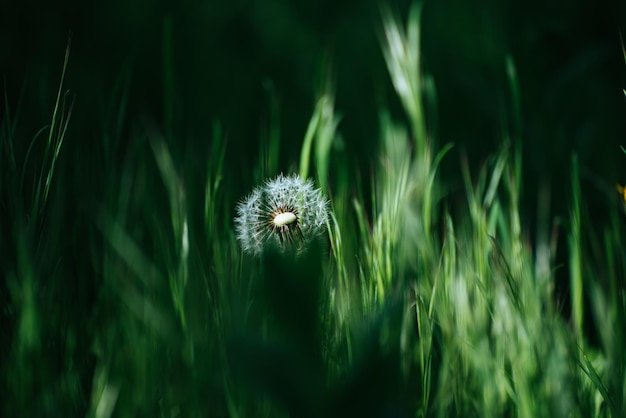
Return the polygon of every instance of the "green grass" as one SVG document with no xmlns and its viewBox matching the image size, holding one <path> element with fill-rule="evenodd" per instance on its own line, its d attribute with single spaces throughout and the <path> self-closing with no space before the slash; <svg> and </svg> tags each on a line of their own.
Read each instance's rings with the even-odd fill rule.
<svg viewBox="0 0 626 418">
<path fill-rule="evenodd" d="M 13 121 L 7 111 L 1 128 L 2 207 L 12 221 L 3 233 L 8 322 L 2 367 L 3 416 L 175 417 L 226 416 L 605 417 L 621 417 L 626 409 L 626 296 L 623 285 L 626 260 L 622 208 L 616 204 L 604 230 L 589 229 L 575 155 L 572 159 L 570 217 L 557 228 L 548 217 L 550 193 L 544 189 L 537 199 L 539 225 L 532 244 L 520 210 L 522 183 L 520 96 L 513 59 L 502 64 L 509 79 L 513 120 L 503 136 L 503 143 L 475 174 L 461 157 L 465 201 L 448 200 L 449 187 L 439 171 L 442 160 L 459 158 L 452 144 L 438 145 L 427 115 L 435 114 L 436 90 L 431 77 L 420 72 L 420 7 L 412 8 L 405 27 L 389 10 L 383 8 L 381 42 L 390 77 L 406 116 L 400 121 L 384 108 L 379 111 L 380 149 L 369 173 L 350 172 L 351 163 L 333 151 L 342 130 L 331 87 L 322 89 L 305 132 L 298 166 L 291 169 L 304 177 L 313 176 L 332 202 L 327 240 L 298 260 L 270 254 L 259 261 L 241 253 L 232 230 L 233 207 L 239 196 L 224 158 L 232 150 L 219 122 L 215 124 L 203 174 L 172 149 L 174 110 L 167 106 L 163 136 L 155 130 L 133 134 L 129 154 L 118 167 L 112 161 L 97 205 L 90 213 L 90 241 L 82 243 L 89 255 L 93 283 L 96 303 L 82 311 L 58 304 L 73 265 L 50 226 L 59 212 L 50 204 L 58 184 L 55 173 L 71 114 L 61 82 L 50 125 L 36 135 L 23 158 L 14 148 Z M 273 116 L 249 187 L 279 172 L 280 130 Z M 555 293 L 556 239 L 554 230 L 568 237 L 571 315 L 563 311 Z M 32 171 L 31 149 L 47 134 L 33 182 L 24 173 Z M 165 62 L 165 91 L 171 97 L 175 86 L 171 69 Z M 164 22 L 163 48 L 171 55 L 171 24 Z M 591 344 L 589 329 L 596 329 L 599 343 Z M 73 313 L 88 317 L 84 323 L 70 318 Z"/>
</svg>

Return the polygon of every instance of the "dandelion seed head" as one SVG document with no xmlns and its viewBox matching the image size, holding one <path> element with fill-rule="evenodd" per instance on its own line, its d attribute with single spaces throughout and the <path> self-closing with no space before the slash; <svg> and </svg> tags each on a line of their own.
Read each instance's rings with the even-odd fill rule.
<svg viewBox="0 0 626 418">
<path fill-rule="evenodd" d="M 257 188 L 237 205 L 237 215 L 235 219 L 235 232 L 243 251 L 259 257 L 267 248 L 277 249 L 282 252 L 293 250 L 298 254 L 304 252 L 312 241 L 323 233 L 327 220 L 329 203 L 320 189 L 316 189 L 312 179 L 304 180 L 297 175 L 281 176 L 269 180 Z"/>
</svg>

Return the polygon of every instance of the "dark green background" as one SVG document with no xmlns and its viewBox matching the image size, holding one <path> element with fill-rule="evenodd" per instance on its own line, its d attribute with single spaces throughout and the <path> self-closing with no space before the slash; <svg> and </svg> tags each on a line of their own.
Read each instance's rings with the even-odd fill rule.
<svg viewBox="0 0 626 418">
<path fill-rule="evenodd" d="M 132 146 L 129 138 L 153 126 L 165 133 L 176 160 L 194 177 L 202 178 L 215 120 L 220 122 L 228 140 L 225 173 L 233 188 L 232 201 L 252 187 L 252 168 L 257 162 L 260 143 L 271 122 L 271 103 L 277 104 L 281 141 L 279 160 L 282 171 L 292 170 L 327 67 L 336 89 L 336 107 L 343 117 L 339 128 L 344 145 L 335 161 L 352 163 L 367 177 L 377 153 L 378 111 L 383 106 L 391 108 L 397 118 L 404 117 L 388 77 L 380 46 L 381 23 L 379 1 L 258 1 L 183 1 L 179 2 L 111 1 L 93 5 L 82 2 L 3 2 L 0 8 L 0 73 L 4 77 L 10 109 L 20 111 L 15 133 L 22 156 L 33 135 L 50 120 L 68 34 L 72 34 L 71 54 L 66 85 L 76 104 L 62 155 L 58 175 L 77 213 L 98 203 L 109 172 L 117 170 Z M 438 101 L 436 126 L 430 125 L 439 144 L 455 143 L 455 151 L 444 160 L 442 178 L 455 202 L 465 200 L 458 169 L 460 156 L 465 153 L 475 169 L 503 142 L 505 134 L 521 141 L 524 158 L 523 202 L 531 232 L 539 183 L 550 186 L 553 215 L 566 216 L 569 203 L 571 154 L 579 154 L 585 200 L 594 218 L 602 221 L 617 202 L 616 182 L 626 182 L 626 164 L 618 146 L 626 144 L 626 107 L 622 90 L 626 85 L 626 70 L 618 33 L 626 27 L 626 1 L 498 1 L 441 0 L 424 2 L 422 37 L 423 66 L 436 82 Z M 505 56 L 510 53 L 516 65 L 521 96 L 521 132 L 513 122 L 505 65 Z M 404 21 L 410 2 L 397 0 L 391 7 Z M 166 71 L 170 71 L 170 95 L 164 80 Z M 170 61 L 163 52 L 169 42 Z M 163 120 L 168 108 L 173 119 Z"/>
<path fill-rule="evenodd" d="M 203 1 L 158 2 L 116 0 L 93 5 L 89 2 L 4 1 L 0 3 L 0 73 L 12 120 L 16 120 L 14 138 L 18 162 L 23 159 L 31 139 L 51 118 L 67 40 L 71 32 L 71 53 L 65 86 L 76 103 L 55 176 L 55 188 L 47 234 L 58 237 L 58 246 L 48 257 L 38 254 L 38 274 L 44 277 L 61 265 L 67 276 L 62 289 L 49 289 L 43 279 L 40 291 L 54 294 L 60 309 L 50 321 L 88 332 L 78 336 L 76 352 L 88 353 L 92 338 L 92 311 L 101 274 L 95 243 L 104 240 L 94 224 L 94 213 L 116 194 L 117 180 L 126 160 L 151 159 L 149 147 L 138 145 L 149 127 L 164 132 L 175 160 L 188 176 L 190 215 L 200 217 L 206 166 L 215 120 L 220 122 L 228 140 L 224 172 L 229 189 L 224 196 L 231 207 L 251 187 L 260 144 L 270 122 L 272 100 L 277 100 L 281 136 L 280 165 L 286 171 L 294 167 L 325 69 L 330 66 L 336 92 L 336 107 L 343 116 L 339 129 L 345 145 L 331 158 L 357 166 L 366 180 L 377 159 L 378 110 L 388 106 L 397 119 L 405 118 L 390 83 L 380 46 L 381 19 L 378 1 Z M 439 144 L 454 142 L 454 151 L 447 156 L 441 170 L 442 182 L 449 186 L 451 203 L 465 201 L 459 169 L 460 155 L 466 154 L 474 170 L 503 143 L 503 132 L 520 133 L 512 124 L 511 97 L 506 78 L 505 57 L 510 53 L 516 65 L 521 96 L 521 139 L 524 160 L 523 192 L 524 224 L 532 235 L 538 184 L 550 184 L 552 216 L 568 216 L 571 154 L 578 153 L 583 181 L 583 201 L 599 226 L 619 201 L 614 184 L 626 182 L 626 157 L 618 147 L 626 144 L 626 106 L 621 88 L 626 88 L 626 70 L 618 31 L 626 31 L 626 2 L 617 0 L 497 1 L 438 0 L 424 2 L 422 21 L 422 54 L 425 72 L 434 76 L 438 95 L 436 139 Z M 11 244 L 14 219 L 3 215 L 2 272 L 14 271 L 16 251 Z M 2 311 L 2 340 L 14 336 L 15 312 Z M 410 2 L 398 0 L 391 7 L 405 21 Z M 51 336 L 50 355 L 62 365 L 64 353 Z M 76 368 L 89 371 L 93 359 L 86 356 Z M 155 203 L 168 204 L 155 198 L 143 211 L 155 212 Z M 4 307 L 10 296 L 3 285 L 0 301 Z M 164 57 L 165 45 L 171 45 L 171 61 Z M 4 359 L 11 347 L 4 344 L 1 354 Z M 92 374 L 84 373 L 85 388 Z M 36 147 L 31 162 L 42 152 Z"/>
<path fill-rule="evenodd" d="M 85 152 L 107 126 L 107 109 L 114 106 L 114 86 L 124 80 L 129 96 L 125 129 L 140 117 L 163 121 L 163 31 L 166 18 L 172 22 L 174 98 L 170 105 L 175 111 L 174 135 L 181 144 L 207 149 L 211 124 L 216 119 L 222 122 L 230 141 L 229 161 L 235 173 L 246 172 L 255 158 L 261 126 L 268 120 L 268 95 L 263 86 L 271 85 L 279 102 L 285 163 L 294 159 L 311 113 L 325 57 L 331 61 L 336 83 L 337 107 L 344 116 L 340 129 L 346 141 L 346 151 L 356 159 L 370 159 L 374 153 L 377 134 L 377 109 L 381 104 L 399 108 L 392 96 L 379 44 L 380 16 L 377 1 L 341 1 L 298 2 L 278 1 L 181 2 L 111 1 L 95 6 L 81 2 L 3 2 L 0 11 L 0 72 L 5 78 L 11 107 L 22 94 L 20 129 L 33 135 L 50 117 L 53 97 L 69 32 L 73 37 L 67 85 L 77 103 L 65 152 Z M 622 92 L 626 71 L 620 51 L 619 33 L 626 21 L 625 1 L 481 1 L 446 0 L 425 2 L 423 14 L 423 53 L 425 70 L 434 75 L 439 96 L 439 143 L 454 142 L 477 162 L 502 141 L 502 122 L 509 99 L 505 81 L 504 55 L 510 52 L 517 66 L 522 97 L 523 135 L 526 168 L 531 179 L 549 177 L 560 188 L 571 152 L 579 152 L 582 164 L 611 183 L 617 180 L 618 145 L 624 142 L 625 112 Z M 395 9 L 405 17 L 409 2 L 397 2 Z"/>
<path fill-rule="evenodd" d="M 16 121 L 15 141 L 19 161 L 35 133 L 50 120 L 68 38 L 71 32 L 71 55 L 65 86 L 76 103 L 57 172 L 65 223 L 58 229 L 81 236 L 83 215 L 102 203 L 111 178 L 136 147 L 132 140 L 152 126 L 165 133 L 177 163 L 186 166 L 187 175 L 202 179 L 215 121 L 220 122 L 228 140 L 225 173 L 232 189 L 231 204 L 251 187 L 260 144 L 271 120 L 271 103 L 277 102 L 281 140 L 280 165 L 285 172 L 293 168 L 327 67 L 336 89 L 336 107 L 343 117 L 339 127 L 344 145 L 335 161 L 348 162 L 359 168 L 366 180 L 377 157 L 378 111 L 382 106 L 391 108 L 397 118 L 404 117 L 388 77 L 380 46 L 381 21 L 378 1 L 258 1 L 183 1 L 179 2 L 109 1 L 94 5 L 83 2 L 3 2 L 0 6 L 0 68 L 11 113 Z M 505 73 L 505 56 L 510 53 L 516 65 L 521 96 L 521 139 L 524 158 L 523 203 L 530 232 L 536 208 L 537 184 L 547 183 L 551 188 L 553 216 L 567 216 L 570 185 L 569 173 L 572 152 L 579 154 L 585 200 L 593 217 L 600 223 L 618 201 L 614 183 L 626 181 L 626 164 L 618 146 L 626 144 L 626 107 L 622 90 L 626 85 L 626 71 L 618 31 L 626 29 L 626 1 L 486 1 L 445 0 L 424 2 L 422 22 L 422 47 L 424 71 L 434 76 L 438 97 L 436 136 L 438 144 L 455 143 L 455 151 L 444 160 L 441 179 L 449 186 L 452 202 L 465 200 L 458 169 L 460 156 L 465 153 L 475 169 L 503 142 L 503 133 L 519 139 L 511 115 L 511 97 Z M 392 2 L 392 9 L 405 21 L 410 1 Z M 171 95 L 166 93 L 165 71 L 171 71 Z M 203 184 L 199 181 L 192 193 L 201 195 Z M 169 42 L 172 60 L 168 60 L 163 52 Z M 163 119 L 169 108 L 173 119 Z"/>
<path fill-rule="evenodd" d="M 100 200 L 110 172 L 117 170 L 132 146 L 130 139 L 150 126 L 165 132 L 176 160 L 201 179 L 215 121 L 220 121 L 228 139 L 225 174 L 234 188 L 233 199 L 250 188 L 252 167 L 257 163 L 260 140 L 270 124 L 270 103 L 277 101 L 281 136 L 280 165 L 286 171 L 293 167 L 327 66 L 336 86 L 336 107 L 343 116 L 339 129 L 343 138 L 342 161 L 349 161 L 367 173 L 376 159 L 378 130 L 377 112 L 381 106 L 390 107 L 398 119 L 404 117 L 389 81 L 380 46 L 380 10 L 378 1 L 260 1 L 200 2 L 107 1 L 95 6 L 84 2 L 3 2 L 0 6 L 0 69 L 11 114 L 17 120 L 15 135 L 18 160 L 37 131 L 50 121 L 68 36 L 71 32 L 71 56 L 65 85 L 76 102 L 57 175 L 60 189 L 65 190 L 66 220 L 71 224 Z M 578 153 L 582 168 L 584 196 L 593 216 L 601 221 L 616 202 L 615 183 L 626 182 L 626 164 L 618 146 L 626 144 L 626 108 L 622 91 L 626 84 L 626 72 L 618 32 L 626 27 L 626 1 L 483 1 L 445 0 L 425 2 L 423 10 L 422 46 L 424 70 L 435 78 L 439 102 L 436 135 L 439 144 L 454 142 L 456 151 L 443 160 L 442 177 L 454 196 L 464 199 L 457 162 L 464 152 L 475 168 L 503 142 L 503 133 L 517 134 L 511 118 L 511 97 L 505 74 L 505 55 L 510 54 L 516 64 L 521 95 L 521 138 L 524 157 L 524 202 L 529 223 L 536 210 L 537 185 L 546 181 L 551 187 L 554 215 L 567 215 L 571 154 Z M 404 21 L 410 2 L 398 2 L 391 5 Z M 164 73 L 170 68 L 172 93 L 167 97 Z M 164 59 L 165 43 L 171 42 L 172 60 Z M 171 109 L 174 120 L 164 121 L 165 109 Z"/>
</svg>

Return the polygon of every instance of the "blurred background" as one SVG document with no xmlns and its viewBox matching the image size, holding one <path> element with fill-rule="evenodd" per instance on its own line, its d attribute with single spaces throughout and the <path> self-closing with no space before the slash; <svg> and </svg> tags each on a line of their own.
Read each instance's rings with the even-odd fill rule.
<svg viewBox="0 0 626 418">
<path fill-rule="evenodd" d="M 60 182 L 78 206 L 97 202 L 112 162 L 129 156 L 129 137 L 150 127 L 164 133 L 176 160 L 200 174 L 210 149 L 213 125 L 219 122 L 228 141 L 225 171 L 235 187 L 232 199 L 249 189 L 262 141 L 273 128 L 282 140 L 277 160 L 284 171 L 293 169 L 316 98 L 329 78 L 336 93 L 336 110 L 342 115 L 336 160 L 354 164 L 367 178 L 378 149 L 378 112 L 381 107 L 389 108 L 396 119 L 404 116 L 388 77 L 380 46 L 380 1 L 179 1 L 111 1 L 95 5 L 74 1 L 4 1 L 0 6 L 0 71 L 7 106 L 15 115 L 14 137 L 24 139 L 17 152 L 23 156 L 32 136 L 50 120 L 67 42 L 71 35 L 71 53 L 65 86 L 75 106 L 61 158 Z M 422 55 L 425 72 L 433 77 L 437 93 L 436 114 L 430 116 L 430 129 L 437 144 L 453 143 L 456 150 L 443 161 L 442 176 L 452 198 L 465 199 L 458 164 L 464 154 L 475 169 L 506 140 L 521 141 L 523 156 L 523 203 L 531 232 L 539 187 L 549 191 L 552 216 L 566 216 L 569 202 L 571 154 L 578 153 L 587 203 L 593 218 L 601 220 L 617 202 L 616 183 L 626 181 L 626 164 L 618 146 L 626 144 L 626 106 L 622 90 L 626 85 L 626 67 L 620 43 L 620 31 L 626 30 L 626 2 L 618 0 L 487 1 L 442 0 L 424 2 L 422 24 Z M 511 57 L 517 71 L 521 121 L 514 113 L 515 105 L 507 79 L 506 55 Z M 392 10 L 404 20 L 411 1 L 391 1 Z"/>
<path fill-rule="evenodd" d="M 345 140 L 345 151 L 357 161 L 369 161 L 376 150 L 378 108 L 382 105 L 400 110 L 391 90 L 380 47 L 380 13 L 378 1 L 185 1 L 177 2 L 137 0 L 133 1 L 111 1 L 96 5 L 75 1 L 3 2 L 0 11 L 0 68 L 10 109 L 21 109 L 19 128 L 28 138 L 49 120 L 69 33 L 73 39 L 66 86 L 76 102 L 66 152 L 93 152 L 96 139 L 119 113 L 123 116 L 122 130 L 127 130 L 142 117 L 163 126 L 164 112 L 173 115 L 171 133 L 184 148 L 206 147 L 212 122 L 219 119 L 226 131 L 232 151 L 227 154 L 234 174 L 246 175 L 258 149 L 260 132 L 269 121 L 272 101 L 277 103 L 283 147 L 280 158 L 286 164 L 298 150 L 327 66 L 335 85 L 337 108 L 343 116 L 340 130 Z M 434 76 L 438 96 L 437 141 L 441 144 L 452 142 L 469 156 L 471 163 L 478 163 L 503 141 L 511 99 L 506 79 L 505 55 L 510 54 L 516 65 L 521 96 L 522 136 L 528 187 L 543 179 L 553 183 L 553 193 L 563 189 L 571 152 L 578 152 L 581 162 L 598 181 L 607 181 L 610 189 L 619 178 L 619 144 L 625 143 L 626 121 L 622 89 L 626 84 L 626 71 L 618 35 L 626 23 L 626 3 L 620 0 L 482 1 L 441 0 L 424 3 L 422 37 L 424 70 Z M 394 1 L 391 6 L 404 20 L 410 1 Z M 123 110 L 118 101 L 127 96 Z"/>
<path fill-rule="evenodd" d="M 342 114 L 336 160 L 355 166 L 366 180 L 373 164 L 377 161 L 380 107 L 389 108 L 396 119 L 405 117 L 391 85 L 380 46 L 381 22 L 379 0 L 326 1 L 251 0 L 211 1 L 185 0 L 181 1 L 115 0 L 95 3 L 74 1 L 4 1 L 0 3 L 0 75 L 2 79 L 1 115 L 10 117 L 17 157 L 23 159 L 33 138 L 51 119 L 69 37 L 71 48 L 64 87 L 75 104 L 55 176 L 57 190 L 50 210 L 57 222 L 47 226 L 51 235 L 59 238 L 57 253 L 39 264 L 42 276 L 58 268 L 57 254 L 65 254 L 61 264 L 68 277 L 62 289 L 52 289 L 57 304 L 73 307 L 59 311 L 53 320 L 77 329 L 93 330 L 92 305 L 98 300 L 100 264 L 91 242 L 103 240 L 92 216 L 119 187 L 110 181 L 125 164 L 147 150 L 128 138 L 140 138 L 151 129 L 162 132 L 177 165 L 184 165 L 189 181 L 189 206 L 202 208 L 204 184 L 192 178 L 204 179 L 216 121 L 227 139 L 224 172 L 231 187 L 225 196 L 233 208 L 237 199 L 250 189 L 262 142 L 271 129 L 278 129 L 281 140 L 278 161 L 285 172 L 294 167 L 315 102 L 329 76 L 334 87 L 337 111 Z M 458 161 L 465 155 L 474 171 L 506 140 L 521 141 L 523 156 L 523 222 L 533 234 L 539 190 L 549 190 L 551 217 L 566 217 L 569 211 L 571 156 L 576 153 L 580 162 L 584 200 L 592 220 L 602 225 L 613 207 L 621 203 L 614 186 L 626 183 L 626 157 L 619 148 L 626 145 L 626 68 L 619 34 L 626 31 L 626 2 L 622 0 L 482 0 L 425 0 L 422 15 L 422 55 L 424 71 L 435 81 L 437 96 L 436 115 L 430 115 L 430 128 L 438 145 L 454 142 L 455 148 L 444 160 L 440 173 L 452 203 L 465 200 Z M 521 120 L 517 120 L 507 73 L 507 55 L 513 60 L 517 74 Z M 89 352 L 93 331 L 78 334 L 71 352 Z M 2 339 L 9 339 L 15 328 L 14 312 L 2 312 Z M 390 1 L 392 10 L 405 21 L 411 1 Z M 3 262 L 17 263 L 11 246 L 2 245 Z M 94 358 L 76 357 L 79 370 L 90 370 Z M 10 232 L 13 220 L 3 216 L 2 229 Z M 9 291 L 3 287 L 0 302 L 9 300 Z M 63 349 L 50 348 L 63 361 Z M 34 146 L 32 162 L 42 150 Z M 0 355 L 5 356 L 10 348 L 5 344 Z"/>
</svg>

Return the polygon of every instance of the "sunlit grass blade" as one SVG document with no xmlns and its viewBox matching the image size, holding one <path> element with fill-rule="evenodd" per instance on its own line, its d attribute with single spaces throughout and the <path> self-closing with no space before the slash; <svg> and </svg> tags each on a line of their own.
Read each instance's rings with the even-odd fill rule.
<svg viewBox="0 0 626 418">
<path fill-rule="evenodd" d="M 422 100 L 422 78 L 420 52 L 420 28 L 421 4 L 414 2 L 409 12 L 406 28 L 403 28 L 399 21 L 387 6 L 382 7 L 382 18 L 384 31 L 383 52 L 394 87 L 408 115 L 417 144 L 420 151 L 426 146 L 426 130 Z"/>
<path fill-rule="evenodd" d="M 570 253 L 569 257 L 570 269 L 570 281 L 572 308 L 572 318 L 576 334 L 579 338 L 582 337 L 583 329 L 584 302 L 583 297 L 583 267 L 582 254 L 581 195 L 578 172 L 578 159 L 574 156 L 572 160 L 572 199 L 570 208 L 570 231 L 568 239 Z"/>
<path fill-rule="evenodd" d="M 302 178 L 306 178 L 310 175 L 311 151 L 314 150 L 316 173 L 319 179 L 320 186 L 325 190 L 328 186 L 328 173 L 330 161 L 330 155 L 331 147 L 337 134 L 336 131 L 341 117 L 335 114 L 333 93 L 329 90 L 321 95 L 318 100 L 306 132 L 301 150 L 300 157 L 299 173 Z"/>
</svg>

